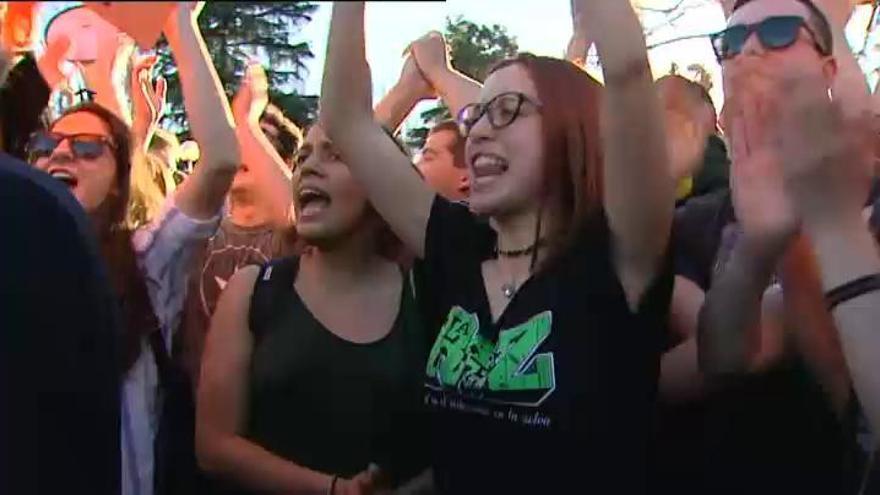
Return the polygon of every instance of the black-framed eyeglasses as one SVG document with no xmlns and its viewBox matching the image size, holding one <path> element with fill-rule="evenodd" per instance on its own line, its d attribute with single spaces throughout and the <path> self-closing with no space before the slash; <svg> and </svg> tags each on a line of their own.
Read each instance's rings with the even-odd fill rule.
<svg viewBox="0 0 880 495">
<path fill-rule="evenodd" d="M 493 129 L 501 129 L 513 123 L 521 113 L 523 105 L 526 101 L 540 111 L 541 105 L 535 102 L 523 93 L 515 92 L 506 92 L 498 95 L 485 103 L 473 103 L 464 107 L 459 113 L 457 121 L 461 135 L 467 137 L 476 123 L 485 115 Z"/>
<path fill-rule="evenodd" d="M 774 50 L 784 49 L 794 44 L 797 40 L 802 27 L 809 33 L 818 52 L 826 56 L 830 55 L 830 47 L 823 47 L 815 32 L 808 24 L 804 18 L 796 16 L 775 16 L 764 19 L 760 23 L 736 25 L 732 26 L 718 33 L 709 36 L 716 56 L 719 62 L 730 59 L 740 54 L 749 37 L 756 32 L 760 42 L 765 49 Z"/>
<path fill-rule="evenodd" d="M 51 156 L 55 149 L 66 139 L 69 143 L 69 147 L 73 156 L 78 159 L 94 160 L 101 156 L 105 148 L 116 149 L 113 141 L 105 136 L 87 133 L 65 134 L 42 131 L 36 131 L 31 137 L 28 143 L 27 150 L 29 162 L 33 164 L 37 160 Z"/>
</svg>

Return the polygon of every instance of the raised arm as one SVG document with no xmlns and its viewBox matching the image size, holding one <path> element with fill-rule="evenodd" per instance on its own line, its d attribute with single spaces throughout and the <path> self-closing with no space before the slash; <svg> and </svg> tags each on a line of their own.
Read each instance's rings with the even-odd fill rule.
<svg viewBox="0 0 880 495">
<path fill-rule="evenodd" d="M 880 271 L 880 259 L 875 242 L 861 218 L 861 210 L 871 175 L 871 134 L 866 119 L 850 119 L 844 109 L 828 101 L 820 82 L 808 80 L 790 81 L 783 93 L 787 96 L 784 107 L 780 155 L 785 157 L 786 184 L 802 217 L 805 230 L 812 238 L 822 279 L 823 290 L 827 293 L 866 276 L 876 276 Z M 880 431 L 880 362 L 877 358 L 877 350 L 880 346 L 880 335 L 877 331 L 880 318 L 880 293 L 875 289 L 842 300 L 832 311 L 854 386 L 873 431 Z"/>
<path fill-rule="evenodd" d="M 654 88 L 641 25 L 629 2 L 614 0 L 576 0 L 580 10 L 588 21 L 588 31 L 594 35 L 606 82 L 602 115 L 604 158 L 604 203 L 613 237 L 615 265 L 631 307 L 636 307 L 643 293 L 658 271 L 669 241 L 674 204 L 674 186 L 668 172 L 668 155 L 658 97 Z"/>
<path fill-rule="evenodd" d="M 817 0 L 817 4 L 825 13 L 829 20 L 832 33 L 833 45 L 833 55 L 836 61 L 837 73 L 831 87 L 831 93 L 847 116 L 856 117 L 860 114 L 871 110 L 871 95 L 866 78 L 847 40 L 845 33 L 845 28 L 851 17 L 853 10 L 853 2 L 849 2 L 837 0 Z"/>
<path fill-rule="evenodd" d="M 443 37 L 439 32 L 431 31 L 411 44 L 408 50 L 414 55 L 419 68 L 433 87 L 437 94 L 449 108 L 453 118 L 457 117 L 462 108 L 479 100 L 481 84 L 455 69 L 449 59 L 449 49 Z"/>
<path fill-rule="evenodd" d="M 393 133 L 397 130 L 419 101 L 430 98 L 434 96 L 434 90 L 425 79 L 412 54 L 407 54 L 399 80 L 385 96 L 379 101 L 374 110 L 374 119 Z"/>
<path fill-rule="evenodd" d="M 225 197 L 240 163 L 240 154 L 234 123 L 226 97 L 198 27 L 197 20 L 200 6 L 193 7 L 193 2 L 179 3 L 165 26 L 165 33 L 179 69 L 184 104 L 193 137 L 199 144 L 201 155 L 199 164 L 185 182 L 178 188 L 175 198 L 177 206 L 182 212 L 195 219 L 206 219 L 214 217 L 224 204 Z"/>
<path fill-rule="evenodd" d="M 434 194 L 420 178 L 409 162 L 374 119 L 371 104 L 371 77 L 365 54 L 364 29 L 364 2 L 334 2 L 322 89 L 320 121 L 352 172 L 366 189 L 373 206 L 410 250 L 418 255 L 423 255 L 426 230 Z"/>
<path fill-rule="evenodd" d="M 583 12 L 581 3 L 576 0 L 570 0 L 573 33 L 566 48 L 565 59 L 581 67 L 585 67 L 587 56 L 593 41 L 589 34 L 588 27 L 588 20 Z"/>
<path fill-rule="evenodd" d="M 730 374 L 746 372 L 760 367 L 760 363 L 770 361 L 778 354 L 783 333 L 781 298 L 776 288 L 765 293 L 780 260 L 797 232 L 797 217 L 785 191 L 781 164 L 772 150 L 772 138 L 766 115 L 758 113 L 755 109 L 764 108 L 771 97 L 766 90 L 766 79 L 755 78 L 738 82 L 728 96 L 726 114 L 732 157 L 732 199 L 740 232 L 729 259 L 722 272 L 713 280 L 700 315 L 698 335 L 700 369 L 707 374 Z"/>
<path fill-rule="evenodd" d="M 292 191 L 290 170 L 264 133 L 260 125 L 260 118 L 268 104 L 268 83 L 264 69 L 257 63 L 248 67 L 242 84 L 232 103 L 232 108 L 237 126 L 236 132 L 241 149 L 243 163 L 247 165 L 260 195 L 267 199 L 271 212 L 271 223 L 278 228 L 283 228 L 292 224 Z"/>
<path fill-rule="evenodd" d="M 163 76 L 158 76 L 154 81 L 151 75 L 153 69 L 158 59 L 155 55 L 138 58 L 133 62 L 130 79 L 129 93 L 131 101 L 132 134 L 135 142 L 143 151 L 147 151 L 152 137 L 159 125 L 166 103 L 167 83 Z"/>
<path fill-rule="evenodd" d="M 235 274 L 222 294 L 215 312 L 207 339 L 198 394 L 196 426 L 196 452 L 200 466 L 211 474 L 232 480 L 240 486 L 252 490 L 269 493 L 296 493 L 320 495 L 329 493 L 332 475 L 311 470 L 281 458 L 241 436 L 245 426 L 248 395 L 248 376 L 251 359 L 253 340 L 248 325 L 251 293 L 259 272 L 258 267 L 246 267 Z M 334 494 L 361 493 L 347 490 L 358 481 L 338 480 Z M 360 475 L 359 481 L 366 481 L 366 475 Z"/>
</svg>

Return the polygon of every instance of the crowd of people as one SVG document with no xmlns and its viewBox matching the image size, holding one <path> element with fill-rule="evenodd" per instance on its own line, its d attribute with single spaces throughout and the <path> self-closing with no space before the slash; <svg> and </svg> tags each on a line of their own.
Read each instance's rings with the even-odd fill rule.
<svg viewBox="0 0 880 495">
<path fill-rule="evenodd" d="M 497 63 L 480 82 L 456 70 L 445 38 L 434 31 L 410 43 L 398 82 L 374 105 L 371 72 L 365 56 L 364 1 L 333 3 L 318 119 L 301 129 L 270 101 L 266 71 L 256 62 L 249 65 L 233 98 L 227 98 L 197 23 L 203 2 L 177 2 L 163 29 L 176 65 L 191 137 L 200 150 L 194 167 L 184 166 L 179 138 L 161 126 L 167 82 L 153 76 L 156 57 L 135 56 L 130 40 L 112 34 L 112 61 L 96 64 L 83 75 L 90 89 L 55 114 L 49 100 L 66 85 L 59 68 L 71 40 L 56 36 L 39 55 L 4 45 L 0 57 L 0 219 L 5 228 L 0 286 L 0 493 L 181 494 L 411 494 L 532 493 L 861 495 L 880 492 L 880 327 L 880 149 L 872 94 L 844 35 L 849 2 L 806 0 L 741 0 L 726 2 L 727 28 L 709 38 L 723 71 L 724 103 L 718 110 L 705 87 L 678 75 L 653 79 L 642 27 L 629 1 L 571 0 L 573 32 L 564 60 L 524 53 Z M 395 136 L 418 102 L 439 98 L 456 118 L 435 125 L 415 157 Z M 583 60 L 595 44 L 605 82 L 590 77 Z M 118 66 L 128 71 L 124 86 L 112 80 Z"/>
</svg>

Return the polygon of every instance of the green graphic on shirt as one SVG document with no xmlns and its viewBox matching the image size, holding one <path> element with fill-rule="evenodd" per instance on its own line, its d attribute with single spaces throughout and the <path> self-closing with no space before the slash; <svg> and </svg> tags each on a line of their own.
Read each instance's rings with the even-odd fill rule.
<svg viewBox="0 0 880 495">
<path fill-rule="evenodd" d="M 476 316 L 459 307 L 453 307 L 429 355 L 426 373 L 437 385 L 456 388 L 463 391 L 490 392 L 489 396 L 499 402 L 538 405 L 555 389 L 555 373 L 553 352 L 534 354 L 549 335 L 552 327 L 552 314 L 548 311 L 535 316 L 523 324 L 499 332 L 497 343 L 492 343 L 479 332 L 479 321 Z"/>
</svg>

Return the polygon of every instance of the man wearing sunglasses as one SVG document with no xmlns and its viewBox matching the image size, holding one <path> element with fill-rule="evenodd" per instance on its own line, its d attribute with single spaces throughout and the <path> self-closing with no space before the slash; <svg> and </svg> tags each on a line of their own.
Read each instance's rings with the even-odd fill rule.
<svg viewBox="0 0 880 495">
<path fill-rule="evenodd" d="M 780 165 L 758 154 L 776 122 L 774 106 L 786 104 L 774 89 L 784 75 L 797 72 L 822 78 L 833 95 L 847 98 L 845 111 L 865 111 L 866 84 L 842 35 L 843 22 L 830 23 L 824 12 L 809 0 L 738 0 L 725 30 L 710 38 L 722 68 L 726 100 L 722 120 L 732 152 L 730 194 L 695 199 L 677 212 L 674 231 L 678 264 L 677 293 L 687 293 L 699 309 L 696 331 L 700 370 L 711 380 L 707 398 L 692 418 L 693 437 L 700 438 L 691 457 L 678 460 L 696 470 L 682 477 L 707 481 L 694 493 L 854 493 L 856 452 L 849 413 L 853 405 L 850 382 L 833 326 L 814 270 L 809 240 L 798 235 L 798 222 L 782 187 Z"/>
</svg>

